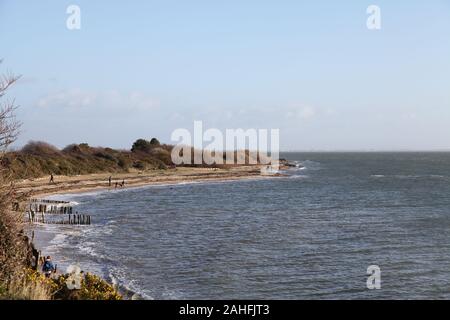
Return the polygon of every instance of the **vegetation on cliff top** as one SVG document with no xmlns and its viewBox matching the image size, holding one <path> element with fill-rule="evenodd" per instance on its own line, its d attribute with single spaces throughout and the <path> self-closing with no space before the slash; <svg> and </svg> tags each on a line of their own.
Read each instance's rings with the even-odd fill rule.
<svg viewBox="0 0 450 320">
<path fill-rule="evenodd" d="M 139 139 L 134 142 L 130 150 L 120 150 L 104 147 L 92 147 L 85 143 L 69 145 L 61 150 L 45 142 L 32 141 L 19 150 L 5 153 L 1 161 L 1 165 L 13 180 L 43 177 L 51 174 L 68 176 L 99 173 L 119 173 L 136 171 L 157 170 L 166 169 L 173 165 L 171 154 L 174 146 L 160 143 L 155 137 L 150 140 Z M 250 158 L 256 159 L 247 149 L 239 156 L 237 151 L 234 152 L 234 159 L 244 156 L 243 163 L 250 164 Z M 209 165 L 204 162 L 200 164 L 182 165 L 184 166 L 207 167 L 228 167 L 231 165 L 221 164 L 213 164 Z M 191 152 L 191 159 L 194 159 L 194 148 L 187 147 Z M 226 163 L 226 153 L 223 153 L 223 163 Z"/>
<path fill-rule="evenodd" d="M 76 175 L 109 172 L 128 172 L 133 170 L 144 171 L 142 170 L 164 169 L 172 164 L 170 152 L 173 146 L 160 144 L 155 138 L 150 141 L 139 139 L 134 143 L 131 151 L 125 150 L 115 150 L 110 148 L 96 147 L 92 147 L 85 143 L 70 145 L 61 150 L 45 142 L 30 142 L 20 150 L 6 153 L 2 160 L 2 166 L 11 174 L 13 179 L 36 178 L 51 174 L 58 175 Z"/>
</svg>

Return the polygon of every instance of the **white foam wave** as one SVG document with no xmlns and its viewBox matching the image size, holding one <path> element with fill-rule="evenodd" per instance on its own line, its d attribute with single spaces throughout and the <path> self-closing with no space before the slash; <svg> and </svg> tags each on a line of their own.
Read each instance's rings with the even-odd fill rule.
<svg viewBox="0 0 450 320">
<path fill-rule="evenodd" d="M 305 179 L 310 177 L 307 175 L 292 175 L 287 177 L 289 179 Z"/>
<path fill-rule="evenodd" d="M 83 242 L 79 247 L 78 249 L 80 253 L 93 257 L 103 259 L 108 259 L 105 256 L 97 252 L 97 250 L 95 249 L 98 245 L 96 243 L 92 242 Z"/>
<path fill-rule="evenodd" d="M 309 160 L 303 160 L 301 161 L 296 161 L 296 165 L 298 168 L 298 170 L 307 170 L 316 171 L 322 169 L 322 166 L 320 162 Z"/>
<path fill-rule="evenodd" d="M 113 284 L 121 287 L 128 291 L 136 293 L 146 300 L 154 300 L 150 292 L 141 288 L 137 281 L 129 278 L 129 273 L 123 268 L 118 267 L 114 267 L 109 270 L 108 276 Z"/>
<path fill-rule="evenodd" d="M 55 236 L 49 243 L 53 245 L 58 245 L 63 244 L 66 240 L 68 236 L 69 235 L 63 234 L 56 234 Z"/>
</svg>

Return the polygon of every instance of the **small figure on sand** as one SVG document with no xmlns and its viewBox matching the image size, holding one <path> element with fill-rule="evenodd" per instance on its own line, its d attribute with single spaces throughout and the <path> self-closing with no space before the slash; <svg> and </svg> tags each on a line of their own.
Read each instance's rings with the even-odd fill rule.
<svg viewBox="0 0 450 320">
<path fill-rule="evenodd" d="M 112 177 L 110 176 L 108 180 L 109 182 L 109 187 L 111 187 L 112 183 Z"/>
<path fill-rule="evenodd" d="M 125 185 L 125 180 L 123 179 L 121 186 L 122 187 L 126 186 Z"/>
<path fill-rule="evenodd" d="M 48 183 L 54 183 L 54 177 L 52 173 L 50 177 L 50 182 Z"/>
<path fill-rule="evenodd" d="M 46 278 L 50 278 L 50 277 L 52 273 L 56 273 L 56 266 L 54 265 L 53 264 L 50 256 L 47 256 L 43 265 L 42 270 Z"/>
</svg>

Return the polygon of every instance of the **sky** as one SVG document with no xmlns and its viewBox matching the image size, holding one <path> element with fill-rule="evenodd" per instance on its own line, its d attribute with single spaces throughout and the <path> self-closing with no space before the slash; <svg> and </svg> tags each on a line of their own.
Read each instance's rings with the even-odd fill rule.
<svg viewBox="0 0 450 320">
<path fill-rule="evenodd" d="M 0 72 L 10 71 L 23 76 L 7 95 L 20 106 L 16 116 L 22 123 L 22 132 L 15 146 L 19 147 L 31 140 L 43 140 L 60 147 L 77 143 L 128 149 L 135 139 L 157 137 L 161 142 L 171 143 L 171 133 L 178 128 L 193 130 L 193 120 L 202 120 L 204 128 L 233 129 L 280 129 L 280 146 L 283 151 L 394 150 L 450 150 L 450 0 L 410 1 L 369 0 L 266 1 L 262 0 L 186 1 L 47 1 L 0 0 Z M 366 10 L 371 4 L 381 8 L 381 30 L 368 30 L 366 23 L 369 16 Z M 80 30 L 68 30 L 66 8 L 75 4 L 81 9 Z"/>
</svg>

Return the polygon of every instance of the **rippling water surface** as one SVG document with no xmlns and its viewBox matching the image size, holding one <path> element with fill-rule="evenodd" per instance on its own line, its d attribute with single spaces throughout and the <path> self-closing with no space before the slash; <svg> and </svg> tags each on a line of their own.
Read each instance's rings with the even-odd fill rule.
<svg viewBox="0 0 450 320">
<path fill-rule="evenodd" d="M 88 227 L 64 227 L 46 226 L 47 230 L 61 232 L 47 249 L 63 268 L 72 263 L 78 263 L 88 270 L 102 274 L 148 298 L 163 299 L 327 299 L 450 298 L 450 153 L 290 153 L 283 156 L 305 167 L 287 171 L 288 177 L 246 181 L 162 186 L 81 195 L 57 196 L 79 202 L 78 211 L 92 214 L 95 225 Z M 381 269 L 382 290 L 366 289 L 368 265 L 378 265 Z"/>
</svg>

